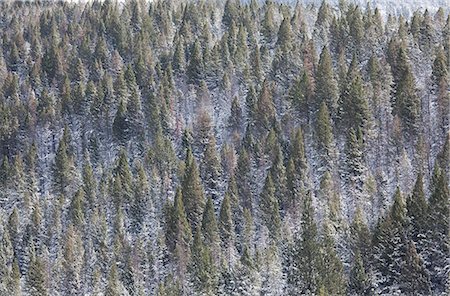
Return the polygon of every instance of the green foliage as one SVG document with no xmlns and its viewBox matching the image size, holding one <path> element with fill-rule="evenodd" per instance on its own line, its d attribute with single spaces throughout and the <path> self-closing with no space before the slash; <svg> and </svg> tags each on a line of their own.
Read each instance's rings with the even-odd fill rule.
<svg viewBox="0 0 450 296">
<path fill-rule="evenodd" d="M 196 162 L 193 156 L 192 151 L 188 148 L 186 153 L 185 166 L 185 170 L 184 175 L 182 181 L 182 189 L 183 203 L 186 210 L 187 218 L 194 232 L 198 231 L 201 226 L 201 219 L 205 202 L 203 190 Z"/>
</svg>

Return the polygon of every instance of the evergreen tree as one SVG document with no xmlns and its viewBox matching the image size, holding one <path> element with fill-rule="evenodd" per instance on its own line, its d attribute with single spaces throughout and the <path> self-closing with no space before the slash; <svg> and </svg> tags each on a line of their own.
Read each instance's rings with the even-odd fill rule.
<svg viewBox="0 0 450 296">
<path fill-rule="evenodd" d="M 423 253 L 425 260 L 427 269 L 429 270 L 432 280 L 432 285 L 433 291 L 442 292 L 448 288 L 446 282 L 446 266 L 448 266 L 449 259 L 447 255 L 449 252 L 449 246 L 448 242 L 449 238 L 450 205 L 449 201 L 450 196 L 447 179 L 445 175 L 437 165 L 436 167 L 432 182 L 432 192 L 430 197 L 428 206 L 427 231 L 426 237 L 427 241 L 426 251 Z"/>
<path fill-rule="evenodd" d="M 394 114 L 399 116 L 402 121 L 402 125 L 405 132 L 411 136 L 417 133 L 420 116 L 421 107 L 420 100 L 417 94 L 415 86 L 415 80 L 404 49 L 400 48 L 397 55 L 396 64 L 394 71 L 394 97 L 395 97 L 393 109 Z"/>
<path fill-rule="evenodd" d="M 278 204 L 282 210 L 286 210 L 287 204 L 287 181 L 286 170 L 284 164 L 284 158 L 281 149 L 280 145 L 275 145 L 275 158 L 269 173 L 270 174 L 275 188 L 276 188 L 275 195 Z"/>
<path fill-rule="evenodd" d="M 187 68 L 186 72 L 189 78 L 189 82 L 192 84 L 199 85 L 201 80 L 203 79 L 204 73 L 204 65 L 203 60 L 200 43 L 197 40 L 194 44 L 190 54 L 188 67 Z"/>
<path fill-rule="evenodd" d="M 44 263 L 39 256 L 33 255 L 30 262 L 28 269 L 27 282 L 27 291 L 30 295 L 35 296 L 44 296 L 49 295 L 47 288 L 47 281 L 45 268 Z"/>
<path fill-rule="evenodd" d="M 311 294 L 315 294 L 319 291 L 320 277 L 319 271 L 320 261 L 320 244 L 318 240 L 317 227 L 314 220 L 314 213 L 312 205 L 311 195 L 309 193 L 304 200 L 302 219 L 302 231 L 301 237 L 296 237 L 290 253 L 289 264 L 290 262 L 290 273 L 287 280 L 287 295 Z"/>
<path fill-rule="evenodd" d="M 71 218 L 72 223 L 76 226 L 81 227 L 83 226 L 85 221 L 84 214 L 84 200 L 85 194 L 83 189 L 79 189 L 75 194 L 72 200 L 70 208 Z"/>
<path fill-rule="evenodd" d="M 333 150 L 333 145 L 334 141 L 332 124 L 330 116 L 329 110 L 325 102 L 322 102 L 319 111 L 317 118 L 316 129 L 317 141 L 319 149 L 324 160 L 325 166 L 329 168 Z"/>
<path fill-rule="evenodd" d="M 354 56 L 347 74 L 346 83 L 341 94 L 339 112 L 340 120 L 343 130 L 346 130 L 353 127 L 356 130 L 360 129 L 363 133 L 366 131 L 367 124 L 370 117 L 369 112 L 368 104 L 365 97 L 362 78 L 356 65 L 356 57 Z"/>
<path fill-rule="evenodd" d="M 419 172 L 411 195 L 407 199 L 406 204 L 407 210 L 407 214 L 409 225 L 409 235 L 412 240 L 417 243 L 420 238 L 419 237 L 424 234 L 426 222 L 426 218 L 428 213 L 428 205 L 425 196 L 423 185 L 423 176 L 421 172 Z"/>
<path fill-rule="evenodd" d="M 235 236 L 233 219 L 231 211 L 230 199 L 228 194 L 226 194 L 223 200 L 221 205 L 218 224 L 219 234 L 221 240 L 221 244 L 224 255 L 226 259 L 227 265 L 230 266 L 231 262 L 231 253 L 234 241 Z"/>
<path fill-rule="evenodd" d="M 270 174 L 268 174 L 260 197 L 260 208 L 261 216 L 262 220 L 267 228 L 268 228 L 270 237 L 273 241 L 277 241 L 280 234 L 281 222 L 279 211 L 279 205 L 275 195 L 275 188 Z"/>
<path fill-rule="evenodd" d="M 56 153 L 54 166 L 53 170 L 54 178 L 54 184 L 55 188 L 58 193 L 65 194 L 67 189 L 66 189 L 72 182 L 73 171 L 72 170 L 73 164 L 72 159 L 70 155 L 69 147 L 70 143 L 66 142 L 68 141 L 67 137 L 63 136 L 59 142 L 58 149 Z M 65 131 L 67 130 L 65 127 Z"/>
<path fill-rule="evenodd" d="M 211 198 L 208 198 L 205 207 L 203 214 L 202 225 L 202 230 L 201 232 L 203 236 L 206 247 L 212 251 L 218 252 L 218 248 L 217 244 L 219 243 L 219 233 L 217 220 L 214 211 L 214 206 Z"/>
<path fill-rule="evenodd" d="M 182 181 L 182 194 L 184 207 L 186 208 L 186 212 L 187 218 L 194 232 L 196 232 L 201 225 L 201 218 L 203 210 L 205 204 L 205 200 L 202 185 L 200 180 L 196 162 L 193 156 L 192 151 L 188 148 L 186 153 L 185 166 L 185 170 L 184 175 Z"/>
<path fill-rule="evenodd" d="M 183 204 L 182 190 L 178 187 L 173 206 L 168 209 L 167 216 L 166 229 L 166 243 L 169 250 L 175 256 L 174 260 L 176 273 L 177 277 L 182 278 L 185 273 L 190 257 L 189 247 L 192 237 L 191 228 L 187 219 L 186 211 Z"/>
<path fill-rule="evenodd" d="M 337 107 L 338 93 L 338 88 L 337 83 L 334 77 L 334 72 L 333 72 L 331 56 L 328 48 L 324 47 L 321 53 L 318 66 L 315 81 L 316 79 L 316 106 L 320 106 L 324 101 L 334 118 Z"/>
<path fill-rule="evenodd" d="M 253 206 L 253 194 L 251 188 L 251 165 L 249 156 L 247 151 L 244 147 L 240 152 L 237 163 L 236 178 L 236 182 L 239 200 L 240 203 L 244 209 L 252 210 Z"/>
<path fill-rule="evenodd" d="M 337 295 L 346 295 L 346 282 L 343 276 L 343 265 L 340 259 L 336 253 L 335 245 L 334 240 L 329 232 L 327 224 L 324 225 L 322 242 L 321 243 L 321 253 L 319 256 L 319 274 L 320 278 L 319 282 L 320 292 L 321 293 Z"/>
<path fill-rule="evenodd" d="M 370 282 L 369 275 L 366 270 L 359 251 L 357 251 L 353 260 L 353 263 L 351 268 L 348 288 L 351 295 L 371 295 L 370 286 Z"/>
<path fill-rule="evenodd" d="M 211 250 L 203 244 L 200 232 L 196 232 L 193 243 L 191 248 L 192 260 L 190 267 L 190 271 L 192 275 L 192 282 L 194 286 L 195 291 L 199 294 L 206 295 L 214 295 L 217 288 L 217 278 L 215 269 L 215 265 L 212 257 Z"/>
<path fill-rule="evenodd" d="M 129 120 L 127 117 L 127 112 L 125 102 L 122 100 L 120 100 L 119 103 L 115 117 L 113 123 L 113 132 L 117 140 L 122 143 L 127 141 L 129 136 L 130 131 L 130 127 Z"/>
</svg>

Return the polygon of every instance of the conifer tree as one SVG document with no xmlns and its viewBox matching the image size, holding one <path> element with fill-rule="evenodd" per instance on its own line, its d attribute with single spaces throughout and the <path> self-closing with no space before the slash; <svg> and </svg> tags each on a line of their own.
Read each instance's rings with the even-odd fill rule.
<svg viewBox="0 0 450 296">
<path fill-rule="evenodd" d="M 239 201 L 243 208 L 251 211 L 253 207 L 253 194 L 251 188 L 251 165 L 249 156 L 247 150 L 244 148 L 242 148 L 239 154 L 237 165 L 236 176 L 236 182 L 238 194 Z"/>
<path fill-rule="evenodd" d="M 81 289 L 82 285 L 81 278 L 82 275 L 81 272 L 84 252 L 81 243 L 81 239 L 75 229 L 71 226 L 69 226 L 66 235 L 63 258 L 64 280 L 64 288 L 66 293 L 72 295 L 81 295 Z"/>
<path fill-rule="evenodd" d="M 421 172 L 419 172 L 411 195 L 407 199 L 406 204 L 407 210 L 407 214 L 409 226 L 409 235 L 412 240 L 417 243 L 420 235 L 423 235 L 425 230 L 424 227 L 426 224 L 426 219 L 428 212 L 428 205 L 425 196 L 423 185 L 423 176 Z"/>
<path fill-rule="evenodd" d="M 85 194 L 83 189 L 79 189 L 75 194 L 72 200 L 70 208 L 71 218 L 72 224 L 78 227 L 82 227 L 83 226 L 85 221 L 84 212 L 84 202 Z"/>
<path fill-rule="evenodd" d="M 190 54 L 188 67 L 187 68 L 186 72 L 189 78 L 189 82 L 192 84 L 199 85 L 201 80 L 203 79 L 204 73 L 204 64 L 200 44 L 197 40 L 194 44 Z"/>
<path fill-rule="evenodd" d="M 191 248 L 192 260 L 189 268 L 192 275 L 192 280 L 194 287 L 195 291 L 200 294 L 209 295 L 214 295 L 217 288 L 217 277 L 215 269 L 215 265 L 212 257 L 211 250 L 203 243 L 200 232 L 196 232 L 193 243 Z"/>
<path fill-rule="evenodd" d="M 332 153 L 334 139 L 333 136 L 332 122 L 331 121 L 329 110 L 325 102 L 322 102 L 319 111 L 317 119 L 316 129 L 317 141 L 319 149 L 325 160 L 326 165 L 329 165 L 330 160 Z"/>
<path fill-rule="evenodd" d="M 329 232 L 328 225 L 325 223 L 323 232 L 324 232 L 321 244 L 321 252 L 319 262 L 319 274 L 320 278 L 319 282 L 319 286 L 325 294 L 342 295 L 346 295 L 346 284 L 345 280 L 343 276 L 343 266 L 341 261 L 336 252 L 334 240 Z"/>
<path fill-rule="evenodd" d="M 287 206 L 287 182 L 286 169 L 284 165 L 284 159 L 283 154 L 281 148 L 279 144 L 275 145 L 275 158 L 269 173 L 271 175 L 274 185 L 276 189 L 275 196 L 280 207 L 280 209 L 285 210 Z"/>
<path fill-rule="evenodd" d="M 289 276 L 287 282 L 287 295 L 309 294 L 308 293 L 314 294 L 318 292 L 320 277 L 319 271 L 320 263 L 320 256 L 319 252 L 320 248 L 320 244 L 318 240 L 317 227 L 314 220 L 314 211 L 312 205 L 311 194 L 308 194 L 304 201 L 302 217 L 302 233 L 301 237 L 296 237 L 290 253 L 291 274 Z"/>
<path fill-rule="evenodd" d="M 450 196 L 447 179 L 445 175 L 437 165 L 434 172 L 432 183 L 432 192 L 429 199 L 427 225 L 426 223 L 427 231 L 426 238 L 428 242 L 424 255 L 428 269 L 433 279 L 432 284 L 433 291 L 445 291 L 446 287 L 445 280 L 445 268 L 448 264 L 448 257 L 449 247 L 448 242 L 449 238 L 450 204 L 449 202 Z"/>
<path fill-rule="evenodd" d="M 116 205 L 120 205 L 124 202 L 130 202 L 132 195 L 132 180 L 133 180 L 128 161 L 127 152 L 125 149 L 121 149 L 116 162 L 116 166 L 113 172 L 113 188 Z"/>
<path fill-rule="evenodd" d="M 268 81 L 264 81 L 258 100 L 256 104 L 257 116 L 257 122 L 260 127 L 259 129 L 263 128 L 264 129 L 269 129 L 274 122 L 275 122 L 275 118 L 276 112 L 269 83 Z"/>
<path fill-rule="evenodd" d="M 402 276 L 401 291 L 407 295 L 431 295 L 431 283 L 428 272 L 425 268 L 423 261 L 417 252 L 415 246 L 413 242 L 409 241 L 406 249 L 405 260 L 402 270 Z"/>
<path fill-rule="evenodd" d="M 334 72 L 333 72 L 331 56 L 328 47 L 323 47 L 320 57 L 316 75 L 316 93 L 315 100 L 316 106 L 321 106 L 322 102 L 326 103 L 328 108 L 333 116 L 334 118 L 337 107 L 338 95 L 338 88 L 337 83 L 334 77 Z"/>
<path fill-rule="evenodd" d="M 352 295 L 368 295 L 370 292 L 370 282 L 369 275 L 366 270 L 360 253 L 357 251 L 353 260 L 353 263 L 351 268 L 348 288 L 348 292 Z"/>
<path fill-rule="evenodd" d="M 56 153 L 54 167 L 53 171 L 54 175 L 54 185 L 56 190 L 61 194 L 66 193 L 66 189 L 72 182 L 72 168 L 73 164 L 72 159 L 70 155 L 69 147 L 70 143 L 66 142 L 68 141 L 67 137 L 63 136 L 59 142 L 58 149 Z"/>
<path fill-rule="evenodd" d="M 201 227 L 201 219 L 205 202 L 204 194 L 197 167 L 196 162 L 193 156 L 192 151 L 188 148 L 186 153 L 185 166 L 185 170 L 184 175 L 182 181 L 182 191 L 183 203 L 186 210 L 187 218 L 189 222 L 194 233 L 200 229 L 197 228 Z"/>
<path fill-rule="evenodd" d="M 310 109 L 311 109 L 313 103 L 313 99 L 314 95 L 313 86 L 310 77 L 305 70 L 295 82 L 291 88 L 289 92 L 288 96 L 292 101 L 294 105 L 297 109 L 299 113 L 303 116 L 308 118 Z"/>
<path fill-rule="evenodd" d="M 340 100 L 339 115 L 343 131 L 353 127 L 356 130 L 360 129 L 364 133 L 366 129 L 369 118 L 369 111 L 368 104 L 365 97 L 362 79 L 356 64 L 356 57 L 354 56 L 348 71 L 346 79 L 346 83 L 342 92 Z"/>
<path fill-rule="evenodd" d="M 89 156 L 86 154 L 84 158 L 83 171 L 82 175 L 83 181 L 83 189 L 85 193 L 86 202 L 89 209 L 93 209 L 96 205 L 97 184 L 92 167 Z"/>
<path fill-rule="evenodd" d="M 189 248 L 192 237 L 191 228 L 187 219 L 186 211 L 183 204 L 182 190 L 178 187 L 173 206 L 168 209 L 167 215 L 166 236 L 166 243 L 169 250 L 175 257 L 174 259 L 178 277 L 183 277 L 186 271 L 190 256 Z"/>
<path fill-rule="evenodd" d="M 269 235 L 272 240 L 275 241 L 279 238 L 281 225 L 281 220 L 279 212 L 279 205 L 275 195 L 275 188 L 270 174 L 268 174 L 260 197 L 260 208 L 261 216 L 262 220 L 269 231 Z"/>
<path fill-rule="evenodd" d="M 39 256 L 33 255 L 30 262 L 28 270 L 27 279 L 27 291 L 30 295 L 35 296 L 44 296 L 49 295 L 47 288 L 47 283 L 46 274 L 44 263 Z"/>
<path fill-rule="evenodd" d="M 205 184 L 205 192 L 210 195 L 211 195 L 214 202 L 217 203 L 219 192 L 220 190 L 221 170 L 219 157 L 216 148 L 216 141 L 214 135 L 211 133 L 208 138 L 208 142 L 203 157 L 201 169 L 202 173 L 202 179 L 206 181 Z"/>
<path fill-rule="evenodd" d="M 137 165 L 137 174 L 135 178 L 134 185 L 133 200 L 131 206 L 131 211 L 132 223 L 134 231 L 138 232 L 141 230 L 144 223 L 145 216 L 148 214 L 149 198 L 149 189 L 148 178 L 142 163 L 140 161 Z"/>
<path fill-rule="evenodd" d="M 120 99 L 117 111 L 113 122 L 113 132 L 118 141 L 123 143 L 127 141 L 129 136 L 130 128 L 129 120 L 127 117 L 127 112 L 125 103 L 122 99 L 121 101 Z"/>
<path fill-rule="evenodd" d="M 405 234 L 406 208 L 404 200 L 398 187 L 394 195 L 394 201 L 387 216 L 381 219 L 378 224 L 374 234 L 374 264 L 377 275 L 376 281 L 377 291 L 384 291 L 384 293 L 393 293 L 396 286 L 402 283 L 401 272 L 402 266 L 405 261 L 406 239 Z"/>
<path fill-rule="evenodd" d="M 219 235 L 220 236 L 222 249 L 228 265 L 228 267 L 231 263 L 231 253 L 235 236 L 234 226 L 232 214 L 231 209 L 229 194 L 225 194 L 220 210 L 218 225 Z"/>
<path fill-rule="evenodd" d="M 203 228 L 201 232 L 203 236 L 206 247 L 212 251 L 218 252 L 218 248 L 217 244 L 219 243 L 219 233 L 217 220 L 214 211 L 214 207 L 212 199 L 208 197 L 203 214 L 202 223 L 201 227 Z"/>
<path fill-rule="evenodd" d="M 417 133 L 420 116 L 421 108 L 420 100 L 417 94 L 415 86 L 415 80 L 404 49 L 400 48 L 397 55 L 396 64 L 394 71 L 394 97 L 395 97 L 393 109 L 394 114 L 399 116 L 402 121 L 403 130 L 411 136 Z"/>
</svg>

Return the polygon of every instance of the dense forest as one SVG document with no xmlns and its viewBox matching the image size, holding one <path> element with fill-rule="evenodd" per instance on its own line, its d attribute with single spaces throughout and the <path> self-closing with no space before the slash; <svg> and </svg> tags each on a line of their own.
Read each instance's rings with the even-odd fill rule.
<svg viewBox="0 0 450 296">
<path fill-rule="evenodd" d="M 0 12 L 0 296 L 87 295 L 448 295 L 450 291 L 450 144 L 449 93 L 450 21 L 448 8 L 416 10 L 411 16 L 391 15 L 368 5 L 361 7 L 342 0 L 339 5 L 290 3 L 280 1 L 134 0 L 118 2 L 108 0 L 83 2 L 47 1 L 1 1 Z"/>
</svg>

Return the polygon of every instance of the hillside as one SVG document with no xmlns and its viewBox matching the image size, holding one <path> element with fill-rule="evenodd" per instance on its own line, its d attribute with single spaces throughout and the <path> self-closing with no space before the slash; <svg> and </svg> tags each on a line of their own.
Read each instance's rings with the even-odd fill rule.
<svg viewBox="0 0 450 296">
<path fill-rule="evenodd" d="M 441 1 L 370 1 L 370 5 L 355 6 L 352 1 L 299 1 L 208 1 L 136 0 L 116 2 L 110 0 L 87 2 L 0 2 L 0 295 L 375 295 L 448 295 L 450 291 L 450 141 L 449 136 L 450 118 L 450 16 Z"/>
</svg>

